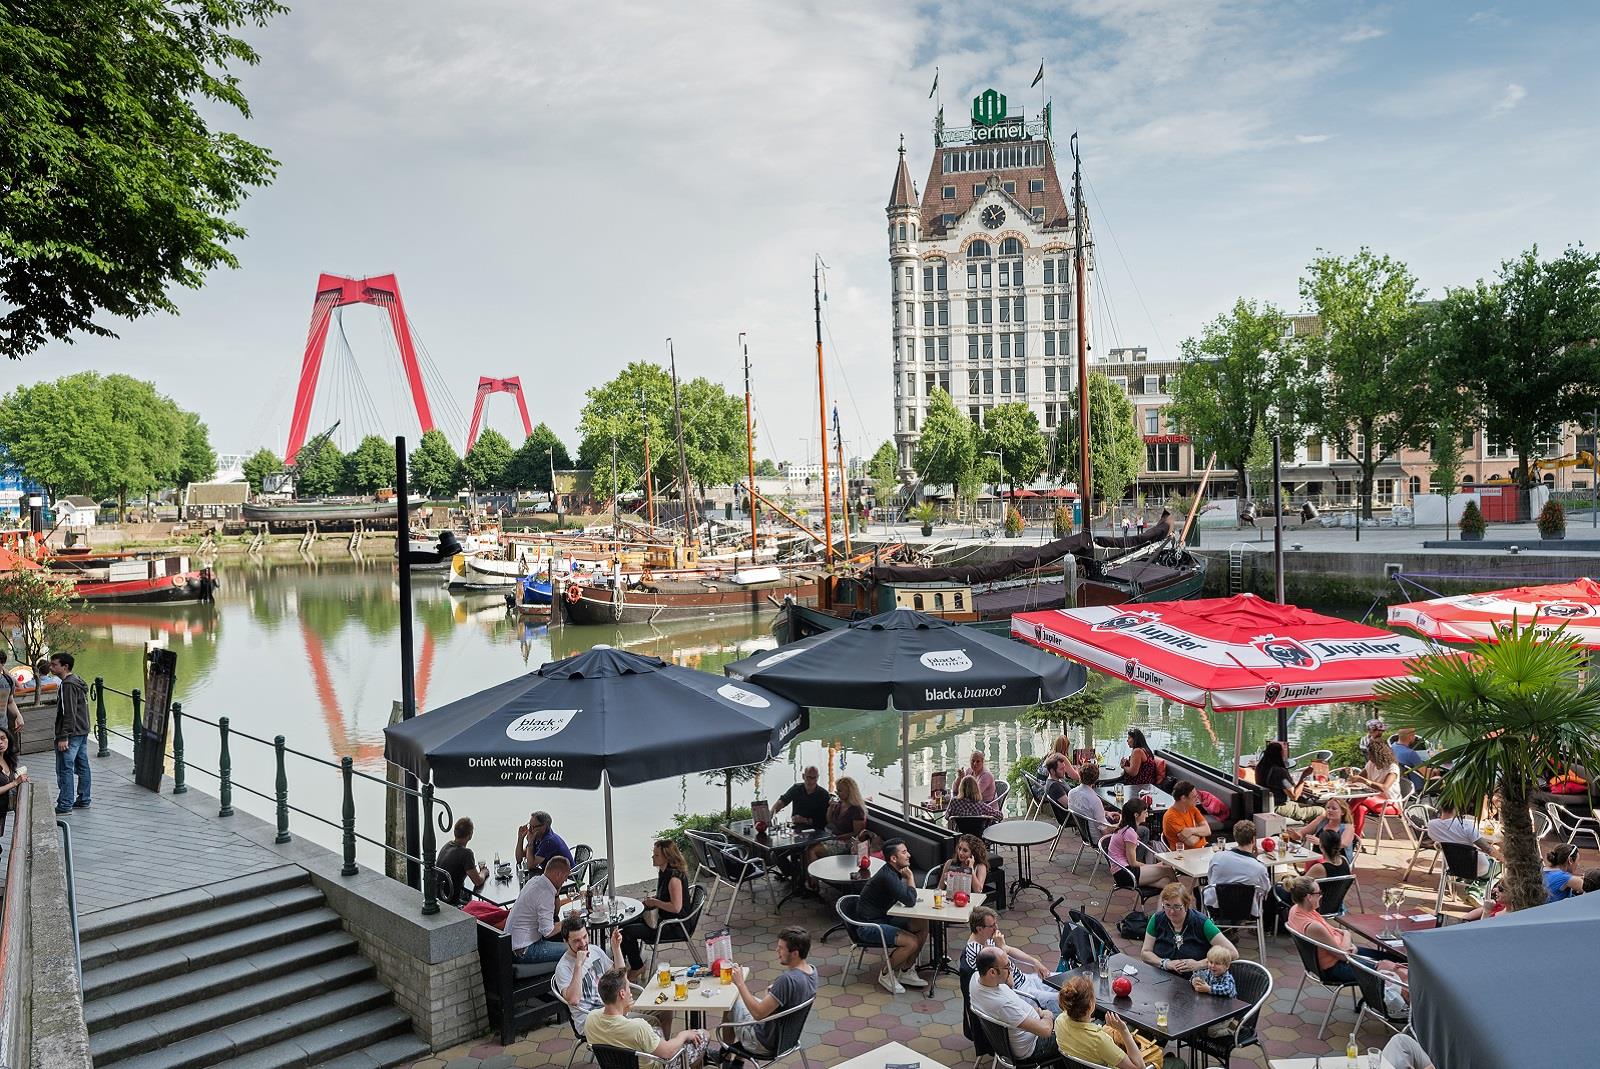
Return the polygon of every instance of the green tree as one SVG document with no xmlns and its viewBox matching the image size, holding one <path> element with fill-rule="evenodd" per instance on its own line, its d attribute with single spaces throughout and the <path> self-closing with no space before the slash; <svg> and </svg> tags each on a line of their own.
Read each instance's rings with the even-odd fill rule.
<svg viewBox="0 0 1600 1069">
<path fill-rule="evenodd" d="M 578 465 L 593 470 L 596 490 L 609 495 L 612 484 L 612 440 L 617 441 L 617 470 L 614 484 L 624 491 L 643 486 L 645 432 L 648 428 L 653 479 L 658 492 L 678 481 L 678 456 L 672 406 L 671 376 L 655 364 L 633 362 L 606 384 L 589 389 L 579 423 Z M 701 487 L 729 484 L 744 477 L 747 467 L 743 400 L 702 377 L 680 383 L 685 452 L 691 480 Z"/>
<path fill-rule="evenodd" d="M 408 461 L 408 482 L 430 498 L 437 498 L 443 495 L 453 495 L 462 482 L 462 462 L 442 431 L 431 430 L 424 433 Z"/>
<path fill-rule="evenodd" d="M 170 399 L 160 394 L 152 383 L 118 373 L 103 378 L 100 385 L 110 412 L 118 464 L 111 481 L 102 492 L 115 492 L 119 503 L 119 515 L 126 516 L 126 503 L 130 494 L 149 494 L 158 488 L 176 485 L 183 451 L 185 430 L 183 413 Z"/>
<path fill-rule="evenodd" d="M 1600 256 L 1574 246 L 1554 260 L 1540 262 L 1536 245 L 1514 260 L 1503 262 L 1496 281 L 1448 291 L 1440 310 L 1441 374 L 1447 384 L 1469 392 L 1481 413 L 1486 434 L 1492 441 L 1513 447 L 1518 458 L 1517 479 L 1524 488 L 1532 482 L 1531 463 L 1538 455 L 1538 444 L 1566 421 L 1587 421 L 1600 402 Z"/>
<path fill-rule="evenodd" d="M 68 577 L 40 568 L 17 568 L 0 574 L 0 649 L 10 644 L 19 664 L 33 665 L 43 654 L 80 645 L 84 633 L 74 624 L 73 583 Z"/>
<path fill-rule="evenodd" d="M 184 413 L 183 444 L 176 485 L 182 486 L 195 482 L 209 481 L 215 476 L 217 468 L 217 457 L 209 442 L 208 429 L 195 413 Z"/>
<path fill-rule="evenodd" d="M 1244 501 L 1256 496 L 1248 463 L 1253 443 L 1279 433 L 1289 449 L 1298 439 L 1299 393 L 1304 384 L 1304 368 L 1297 347 L 1288 341 L 1289 320 L 1275 305 L 1239 299 L 1233 308 L 1204 327 L 1200 337 L 1187 339 L 1182 346 L 1183 363 L 1169 385 L 1172 398 L 1164 413 L 1175 431 L 1189 436 L 1201 452 L 1215 451 L 1222 465 L 1236 472 L 1238 498 Z"/>
<path fill-rule="evenodd" d="M 513 450 L 503 435 L 492 429 L 482 432 L 471 450 L 463 460 L 463 470 L 468 483 L 475 492 L 490 491 L 505 488 L 507 471 L 513 458 Z"/>
<path fill-rule="evenodd" d="M 1434 467 L 1431 476 L 1432 485 L 1441 493 L 1447 495 L 1453 494 L 1459 488 L 1463 458 L 1462 436 L 1452 420 L 1444 420 L 1436 430 L 1431 449 L 1431 457 Z"/>
<path fill-rule="evenodd" d="M 573 467 L 571 458 L 565 446 L 550 427 L 541 422 L 533 430 L 513 456 L 507 475 L 508 482 L 516 489 L 551 492 L 551 469 L 567 470 Z"/>
<path fill-rule="evenodd" d="M 1471 813 L 1495 792 L 1499 792 L 1508 903 L 1513 911 L 1544 904 L 1547 896 L 1541 877 L 1539 844 L 1530 820 L 1530 795 L 1551 768 L 1600 767 L 1600 678 L 1591 673 L 1586 684 L 1577 683 L 1585 664 L 1585 651 L 1564 632 L 1543 636 L 1535 626 L 1502 630 L 1496 643 L 1477 642 L 1471 656 L 1432 656 L 1414 661 L 1411 679 L 1380 682 L 1377 692 L 1390 722 L 1415 728 L 1435 743 L 1434 763 L 1442 770 L 1443 794 Z"/>
<path fill-rule="evenodd" d="M 52 381 L 17 387 L 0 402 L 0 442 L 11 462 L 25 476 L 42 485 L 54 498 L 76 493 L 98 496 L 115 478 L 119 459 L 111 415 L 97 373 L 83 372 Z"/>
<path fill-rule="evenodd" d="M 764 458 L 756 461 L 756 476 L 759 478 L 775 478 L 780 477 L 781 473 L 776 463 L 770 459 Z"/>
<path fill-rule="evenodd" d="M 927 415 L 920 434 L 913 463 L 922 479 L 930 482 L 950 485 L 958 497 L 958 511 L 960 506 L 960 497 L 970 492 L 976 481 L 978 432 L 969 417 L 958 409 L 945 391 L 935 389 L 929 396 Z"/>
<path fill-rule="evenodd" d="M 899 456 L 893 442 L 886 440 L 878 448 L 868 462 L 867 473 L 873 484 L 874 498 L 879 507 L 887 506 L 900 488 L 899 473 Z"/>
<path fill-rule="evenodd" d="M 698 485 L 702 497 L 707 487 L 728 485 L 746 478 L 748 470 L 745 411 L 742 397 L 728 393 L 723 387 L 704 378 L 697 378 L 680 385 L 686 455 L 690 476 Z"/>
<path fill-rule="evenodd" d="M 303 448 L 297 455 L 296 495 L 302 497 L 323 497 L 338 493 L 344 484 L 345 476 L 344 456 L 332 440 L 325 440 L 312 456 L 307 456 L 307 450 Z"/>
<path fill-rule="evenodd" d="M 354 450 L 344 458 L 343 486 L 354 493 L 366 495 L 386 487 L 394 487 L 396 479 L 395 451 L 392 443 L 376 435 L 366 435 Z"/>
<path fill-rule="evenodd" d="M 1374 474 L 1381 464 L 1405 448 L 1420 448 L 1429 440 L 1444 408 L 1454 403 L 1450 392 L 1434 388 L 1432 315 L 1420 305 L 1422 292 L 1405 264 L 1364 248 L 1348 259 L 1326 254 L 1313 259 L 1300 283 L 1300 294 L 1320 320 L 1320 331 L 1301 340 L 1310 382 L 1305 394 L 1305 422 L 1335 447 L 1335 459 L 1351 458 L 1358 467 L 1362 513 L 1370 517 Z"/>
<path fill-rule="evenodd" d="M 265 476 L 282 471 L 284 466 L 280 458 L 269 449 L 262 447 L 243 462 L 242 469 L 253 495 L 261 493 Z"/>
<path fill-rule="evenodd" d="M 6 72 L 0 99 L 0 204 L 0 305 L 0 352 L 17 359 L 53 339 L 69 341 L 74 333 L 113 336 L 96 314 L 134 318 L 155 311 L 178 312 L 167 290 L 174 283 L 195 289 L 216 265 L 238 266 L 227 245 L 246 232 L 229 218 L 250 189 L 270 182 L 276 163 L 265 150 L 207 123 L 226 108 L 248 118 L 249 107 L 230 65 L 256 63 L 256 51 L 233 31 L 245 25 L 262 26 L 284 8 L 273 0 L 219 0 L 178 5 L 151 0 L 36 0 L 7 7 L 0 19 L 0 69 Z"/>
<path fill-rule="evenodd" d="M 1000 475 L 1015 493 L 1016 484 L 1032 482 L 1044 471 L 1047 460 L 1047 443 L 1041 430 L 1037 414 L 1024 402 L 998 404 L 986 413 L 980 437 L 980 451 L 999 453 Z"/>
<path fill-rule="evenodd" d="M 1114 384 L 1101 372 L 1091 370 L 1089 378 L 1090 422 L 1090 454 L 1092 491 L 1103 502 L 1119 502 L 1136 479 L 1145 455 L 1143 441 L 1134 421 L 1134 410 L 1125 390 Z M 1058 433 L 1057 468 L 1071 477 L 1079 473 L 1077 415 L 1077 390 L 1070 393 L 1068 418 Z"/>
</svg>

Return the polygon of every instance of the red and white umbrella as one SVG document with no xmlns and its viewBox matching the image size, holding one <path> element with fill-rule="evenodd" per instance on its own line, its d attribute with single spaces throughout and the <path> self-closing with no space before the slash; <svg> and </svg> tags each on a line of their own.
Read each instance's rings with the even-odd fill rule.
<svg viewBox="0 0 1600 1069">
<path fill-rule="evenodd" d="M 1436 639 L 1450 641 L 1496 641 L 1499 629 L 1516 624 L 1523 627 L 1533 624 L 1544 637 L 1564 626 L 1568 635 L 1587 648 L 1600 649 L 1600 582 L 1584 577 L 1573 582 L 1522 587 L 1401 604 L 1388 608 L 1388 622 Z"/>
<path fill-rule="evenodd" d="M 1012 617 L 1012 635 L 1187 705 L 1229 711 L 1372 700 L 1377 681 L 1409 677 L 1411 661 L 1437 652 L 1425 642 L 1370 626 L 1243 594 L 1231 598 L 1105 606 L 1021 613 Z"/>
</svg>

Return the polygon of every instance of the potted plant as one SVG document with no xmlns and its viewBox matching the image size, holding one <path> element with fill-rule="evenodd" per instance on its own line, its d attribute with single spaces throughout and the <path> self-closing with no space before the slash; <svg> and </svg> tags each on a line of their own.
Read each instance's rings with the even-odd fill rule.
<svg viewBox="0 0 1600 1069">
<path fill-rule="evenodd" d="M 1551 499 L 1546 503 L 1537 519 L 1537 525 L 1542 539 L 1549 540 L 1564 539 L 1566 525 L 1563 505 L 1558 500 Z"/>
<path fill-rule="evenodd" d="M 908 510 L 908 516 L 914 522 L 920 523 L 922 537 L 931 537 L 933 533 L 933 521 L 936 514 L 934 506 L 930 503 L 924 501 Z"/>
<path fill-rule="evenodd" d="M 1058 506 L 1055 511 L 1053 524 L 1055 538 L 1065 537 L 1073 532 L 1074 528 L 1073 512 L 1069 506 Z"/>
<path fill-rule="evenodd" d="M 1458 523 L 1462 541 L 1479 541 L 1483 540 L 1486 525 L 1485 521 L 1476 501 L 1471 499 L 1467 504 Z"/>
<path fill-rule="evenodd" d="M 1005 537 L 1012 538 L 1020 537 L 1025 525 L 1024 520 L 1019 510 L 1013 506 L 1007 509 L 1004 523 Z"/>
</svg>

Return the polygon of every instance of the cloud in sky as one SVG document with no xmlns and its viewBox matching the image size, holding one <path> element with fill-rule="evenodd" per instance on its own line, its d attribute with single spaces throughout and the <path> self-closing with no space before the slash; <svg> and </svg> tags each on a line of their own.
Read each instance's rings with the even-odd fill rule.
<svg viewBox="0 0 1600 1069">
<path fill-rule="evenodd" d="M 1425 14 L 1365 4 L 1324 15 L 1313 5 L 1231 0 L 1029 0 L 997 10 L 945 2 L 658 5 L 616 2 L 536 8 L 516 0 L 462 0 L 447 6 L 400 2 L 378 19 L 356 4 L 300 5 L 253 38 L 264 61 L 241 75 L 255 118 L 228 124 L 282 160 L 278 181 L 245 204 L 241 267 L 175 296 L 183 314 L 116 325 L 123 338 L 54 346 L 7 370 L 9 384 L 90 367 L 141 374 L 208 419 L 219 450 L 283 447 L 316 274 L 396 274 L 433 366 L 435 415 L 461 437 L 478 375 L 521 375 L 532 413 L 571 441 L 585 391 L 633 360 L 665 360 L 664 338 L 675 338 L 680 370 L 741 388 L 736 334 L 749 331 L 761 455 L 800 460 L 816 455 L 810 281 L 813 253 L 829 263 L 826 320 L 830 399 L 838 398 L 850 448 L 869 454 L 892 430 L 885 215 L 900 133 L 919 183 L 932 157 L 930 83 L 937 63 L 945 115 L 953 121 L 991 84 L 1032 115 L 1049 92 L 1059 141 L 1079 130 L 1099 251 L 1094 329 L 1098 346 L 1144 344 L 1167 353 L 1242 294 L 1295 305 L 1295 279 L 1316 248 L 1351 249 L 1362 242 L 1411 260 L 1427 286 L 1470 280 L 1537 239 L 1544 248 L 1600 238 L 1585 177 L 1600 164 L 1600 132 L 1588 107 L 1600 84 L 1582 46 L 1600 30 L 1600 12 L 1518 22 L 1485 51 L 1461 23 L 1454 37 Z M 377 309 L 355 307 L 343 314 L 352 357 L 329 351 L 313 425 L 416 434 L 393 349 Z M 1476 230 L 1455 227 L 1501 185 L 1504 160 L 1561 160 L 1516 170 L 1519 194 Z M 485 423 L 520 436 L 508 398 L 487 402 Z M 1483 151 L 1482 119 L 1515 106 L 1517 121 L 1497 124 L 1498 151 Z M 1027 87 L 1043 55 L 1045 85 Z"/>
</svg>

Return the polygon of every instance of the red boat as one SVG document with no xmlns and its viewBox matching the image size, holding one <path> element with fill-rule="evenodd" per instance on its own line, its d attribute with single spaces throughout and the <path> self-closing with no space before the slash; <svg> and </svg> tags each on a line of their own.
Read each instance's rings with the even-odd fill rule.
<svg viewBox="0 0 1600 1069">
<path fill-rule="evenodd" d="M 39 563 L 56 574 L 70 575 L 75 581 L 74 596 L 92 604 L 115 603 L 147 603 L 202 602 L 211 600 L 214 581 L 209 569 L 194 569 L 185 555 L 142 555 L 131 553 L 98 554 L 67 549 L 42 559 Z"/>
</svg>

